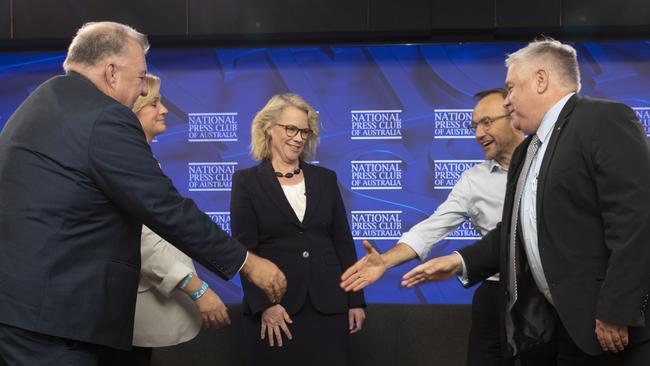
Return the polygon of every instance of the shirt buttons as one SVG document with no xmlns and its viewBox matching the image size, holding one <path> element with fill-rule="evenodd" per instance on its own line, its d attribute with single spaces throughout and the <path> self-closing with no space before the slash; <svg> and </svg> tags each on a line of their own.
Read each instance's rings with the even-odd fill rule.
<svg viewBox="0 0 650 366">
<path fill-rule="evenodd" d="M 305 258 L 308 258 L 310 255 L 308 251 L 303 251 L 302 255 L 304 259 Z"/>
</svg>

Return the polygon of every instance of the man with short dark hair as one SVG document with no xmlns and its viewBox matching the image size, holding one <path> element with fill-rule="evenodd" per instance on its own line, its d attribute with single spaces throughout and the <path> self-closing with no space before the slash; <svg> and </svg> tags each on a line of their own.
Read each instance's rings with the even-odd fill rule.
<svg viewBox="0 0 650 366">
<path fill-rule="evenodd" d="M 198 209 L 194 202 L 181 196 L 160 169 L 151 152 L 140 124 L 131 109 L 137 97 L 147 93 L 143 80 L 146 72 L 145 54 L 148 48 L 146 37 L 128 26 L 110 22 L 84 24 L 72 42 L 64 65 L 67 75 L 49 79 L 33 92 L 8 120 L 0 137 L 0 359 L 11 365 L 96 365 L 99 353 L 111 351 L 109 347 L 127 349 L 131 347 L 134 311 L 140 264 L 140 234 L 143 223 L 225 280 L 238 272 L 263 289 L 272 302 L 278 302 L 287 287 L 284 275 L 273 263 L 249 253 L 239 242 L 231 238 Z"/>
<path fill-rule="evenodd" d="M 477 93 L 475 97 L 478 101 L 473 111 L 473 120 L 470 127 L 475 131 L 476 140 L 485 153 L 486 161 L 476 165 L 463 173 L 447 198 L 430 217 L 417 224 L 402 236 L 395 247 L 380 255 L 369 243 L 363 242 L 368 254 L 345 272 L 342 278 L 342 286 L 348 291 L 356 291 L 378 280 L 387 269 L 415 258 L 424 260 L 433 246 L 444 238 L 467 219 L 471 219 L 477 230 L 483 235 L 495 227 L 501 216 L 506 186 L 506 178 L 512 153 L 524 138 L 523 133 L 512 127 L 510 115 L 502 104 L 507 93 L 505 89 L 491 89 Z M 503 366 L 503 357 L 500 346 L 500 338 L 498 316 L 498 302 L 501 295 L 498 286 L 499 276 L 493 273 L 492 277 L 483 282 L 475 292 L 472 304 L 472 326 L 469 338 L 467 364 L 471 366 Z"/>
</svg>

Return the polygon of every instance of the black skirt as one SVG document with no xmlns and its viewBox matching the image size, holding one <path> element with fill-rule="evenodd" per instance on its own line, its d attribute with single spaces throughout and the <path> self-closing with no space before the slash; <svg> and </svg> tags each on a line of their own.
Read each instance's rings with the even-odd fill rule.
<svg viewBox="0 0 650 366">
<path fill-rule="evenodd" d="M 267 334 L 264 340 L 260 339 L 261 313 L 256 315 L 245 315 L 243 320 L 245 343 L 244 348 L 247 365 L 254 366 L 259 365 L 270 366 L 274 365 L 283 366 L 299 365 L 326 366 L 348 366 L 348 344 L 349 340 L 348 313 L 332 314 L 324 314 L 315 309 L 308 296 L 303 306 L 296 314 L 290 315 L 293 323 L 287 325 L 293 337 L 292 341 L 288 340 L 282 331 L 283 347 L 277 347 L 277 341 L 274 340 L 274 347 L 269 346 Z"/>
</svg>

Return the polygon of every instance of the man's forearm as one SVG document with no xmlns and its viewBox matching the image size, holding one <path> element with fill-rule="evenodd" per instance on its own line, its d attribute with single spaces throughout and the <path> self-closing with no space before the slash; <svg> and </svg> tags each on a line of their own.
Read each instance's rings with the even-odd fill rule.
<svg viewBox="0 0 650 366">
<path fill-rule="evenodd" d="M 391 268 L 415 258 L 417 258 L 417 254 L 411 247 L 404 243 L 400 242 L 397 245 L 381 255 L 383 260 L 387 267 L 387 268 Z"/>
</svg>

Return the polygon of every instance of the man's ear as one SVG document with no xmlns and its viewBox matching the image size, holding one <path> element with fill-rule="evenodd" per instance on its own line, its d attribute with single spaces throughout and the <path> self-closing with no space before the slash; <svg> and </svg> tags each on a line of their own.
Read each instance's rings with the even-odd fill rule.
<svg viewBox="0 0 650 366">
<path fill-rule="evenodd" d="M 549 75 L 546 69 L 538 69 L 535 73 L 534 77 L 535 79 L 535 83 L 536 89 L 539 94 L 543 94 L 548 88 L 549 84 Z"/>
<path fill-rule="evenodd" d="M 116 82 L 117 84 L 117 68 L 116 64 L 111 62 L 107 62 L 104 67 L 103 74 L 104 80 L 106 84 L 110 89 L 114 89 Z"/>
</svg>

